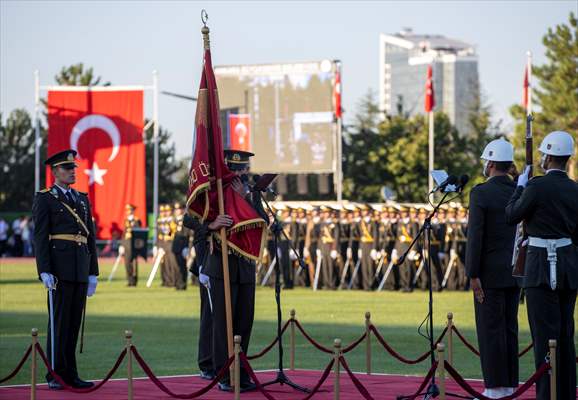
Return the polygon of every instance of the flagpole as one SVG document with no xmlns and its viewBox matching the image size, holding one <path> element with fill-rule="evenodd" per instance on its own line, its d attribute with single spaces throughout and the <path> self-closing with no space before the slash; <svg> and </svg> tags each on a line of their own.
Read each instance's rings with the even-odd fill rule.
<svg viewBox="0 0 578 400">
<path fill-rule="evenodd" d="M 230 357 L 234 356 L 233 329 L 232 312 L 231 296 L 230 279 L 228 259 L 228 247 L 225 227 L 221 227 L 220 232 L 221 252 L 222 258 L 223 272 L 226 320 L 227 342 L 228 356 Z M 219 215 L 225 215 L 222 179 L 219 175 L 216 180 L 219 212 Z M 205 25 L 201 30 L 203 37 L 204 47 L 205 51 L 210 51 L 209 28 Z M 232 387 L 234 384 L 234 363 L 231 364 L 229 378 Z"/>
<path fill-rule="evenodd" d="M 40 189 L 40 131 L 40 105 L 39 92 L 40 88 L 39 83 L 39 71 L 37 69 L 34 73 L 35 85 L 35 143 L 34 147 L 35 151 L 35 192 L 38 192 Z"/>
<path fill-rule="evenodd" d="M 428 142 L 429 146 L 429 155 L 428 178 L 428 193 L 432 191 L 434 187 L 433 182 L 432 172 L 434 168 L 434 114 L 433 109 L 429 113 L 429 138 Z"/>
<path fill-rule="evenodd" d="M 337 172 L 337 201 L 341 203 L 342 201 L 342 183 L 343 179 L 342 160 L 342 115 L 341 110 L 335 110 L 338 116 L 337 121 L 337 162 L 336 166 Z M 339 80 L 339 94 L 340 102 L 335 106 L 341 108 L 342 90 L 342 84 L 341 80 L 342 74 L 342 65 L 340 61 L 336 61 L 336 67 L 338 72 Z"/>
<path fill-rule="evenodd" d="M 158 112 L 158 74 L 155 69 L 153 72 L 153 146 L 154 144 L 153 153 L 153 224 L 154 228 L 153 231 L 153 243 L 156 244 L 158 231 L 157 221 L 158 217 L 158 209 L 159 189 L 158 185 L 159 181 L 159 140 L 158 135 L 159 135 Z"/>
</svg>

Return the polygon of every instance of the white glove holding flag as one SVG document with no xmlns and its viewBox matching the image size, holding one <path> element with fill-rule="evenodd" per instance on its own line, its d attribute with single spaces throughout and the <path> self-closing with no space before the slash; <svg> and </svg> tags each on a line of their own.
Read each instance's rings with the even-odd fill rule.
<svg viewBox="0 0 578 400">
<path fill-rule="evenodd" d="M 98 280 L 97 276 L 93 275 L 89 275 L 88 280 L 89 280 L 88 284 L 87 293 L 87 297 L 90 297 L 94 295 L 96 291 L 97 283 L 98 285 Z"/>
<path fill-rule="evenodd" d="M 529 175 L 531 170 L 531 166 L 526 166 L 523 173 L 522 174 L 518 176 L 517 185 L 522 187 L 525 188 L 527 184 L 529 179 Z"/>
<path fill-rule="evenodd" d="M 331 250 L 330 255 L 330 256 L 334 261 L 337 257 L 337 255 L 338 255 L 336 250 Z"/>
<path fill-rule="evenodd" d="M 370 256 L 372 260 L 376 261 L 378 257 L 378 253 L 377 250 L 373 249 L 372 249 L 370 253 Z"/>
<path fill-rule="evenodd" d="M 56 285 L 55 284 L 55 280 L 53 275 L 49 273 L 44 272 L 40 274 L 40 277 L 46 289 L 55 289 Z"/>
</svg>

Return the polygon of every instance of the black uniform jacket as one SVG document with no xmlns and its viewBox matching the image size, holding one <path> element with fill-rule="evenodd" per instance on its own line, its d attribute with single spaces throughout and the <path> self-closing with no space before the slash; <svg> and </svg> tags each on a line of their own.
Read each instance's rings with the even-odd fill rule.
<svg viewBox="0 0 578 400">
<path fill-rule="evenodd" d="M 206 221 L 202 223 L 195 217 L 187 217 L 183 222 L 184 226 L 194 231 L 194 239 L 193 244 L 195 247 L 196 259 L 191 271 L 198 276 L 198 268 L 202 265 L 202 273 L 217 279 L 223 279 L 223 274 L 221 246 L 215 239 L 211 250 L 208 240 L 212 232 L 208 227 L 209 223 Z M 255 283 L 255 270 L 256 266 L 255 262 L 233 254 L 229 254 L 228 260 L 230 280 L 233 282 L 244 283 Z M 251 193 L 250 202 L 257 212 L 264 220 L 268 221 L 268 217 L 262 206 L 259 192 Z"/>
<path fill-rule="evenodd" d="M 466 255 L 466 272 L 469 278 L 480 278 L 483 288 L 503 288 L 517 286 L 517 282 L 512 276 L 512 257 L 514 245 L 516 227 L 506 223 L 505 208 L 515 189 L 515 183 L 507 176 L 496 176 L 491 178 L 486 182 L 475 186 L 470 193 L 470 203 Z"/>
<path fill-rule="evenodd" d="M 53 274 L 60 280 L 65 281 L 87 283 L 89 275 L 98 275 L 99 271 L 95 241 L 95 233 L 89 201 L 85 193 L 73 191 L 76 202 L 74 208 L 78 216 L 89 230 L 88 235 L 83 227 L 64 205 L 66 199 L 61 190 L 54 186 L 48 190 L 44 190 L 36 194 L 33 205 L 33 214 L 35 226 L 34 232 L 36 257 L 38 274 L 45 272 Z M 64 240 L 50 240 L 49 235 L 64 234 L 81 235 L 87 238 L 87 244 L 78 243 L 74 241 Z"/>
<path fill-rule="evenodd" d="M 565 172 L 554 170 L 541 177 L 535 177 L 529 181 L 526 188 L 517 187 L 506 208 L 506 218 L 508 223 L 516 224 L 524 220 L 527 234 L 531 236 L 548 239 L 571 238 L 574 244 L 557 249 L 557 281 L 560 288 L 578 289 L 578 184 L 570 179 Z M 537 287 L 543 285 L 549 285 L 549 266 L 546 249 L 529 246 L 526 257 L 526 275 L 524 281 L 524 287 Z"/>
</svg>

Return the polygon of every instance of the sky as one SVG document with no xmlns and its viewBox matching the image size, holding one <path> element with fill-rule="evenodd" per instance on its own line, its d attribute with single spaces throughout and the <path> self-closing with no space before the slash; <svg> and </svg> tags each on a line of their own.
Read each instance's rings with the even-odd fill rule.
<svg viewBox="0 0 578 400">
<path fill-rule="evenodd" d="M 201 8 L 208 11 L 213 65 L 293 62 L 329 59 L 339 59 L 343 62 L 342 87 L 345 124 L 352 118 L 359 100 L 369 90 L 378 90 L 378 46 L 380 33 L 394 33 L 408 26 L 416 33 L 439 34 L 474 44 L 478 52 L 480 82 L 485 99 L 492 109 L 495 120 L 503 120 L 506 128 L 513 127 L 507 110 L 513 104 L 521 102 L 525 52 L 533 51 L 535 65 L 545 62 L 542 38 L 548 28 L 568 21 L 570 11 L 577 12 L 578 1 L 294 1 L 115 1 L 68 0 L 64 1 L 32 1 L 0 0 L 0 111 L 3 117 L 16 108 L 34 109 L 34 70 L 39 71 L 41 85 L 55 85 L 54 77 L 62 67 L 81 62 L 94 68 L 96 74 L 116 85 L 151 85 L 153 69 L 158 71 L 160 89 L 194 96 L 198 89 L 202 63 Z M 159 119 L 162 126 L 172 132 L 179 157 L 190 156 L 195 103 L 161 95 L 159 101 Z M 145 116 L 152 116 L 152 96 L 149 92 L 145 97 Z"/>
</svg>

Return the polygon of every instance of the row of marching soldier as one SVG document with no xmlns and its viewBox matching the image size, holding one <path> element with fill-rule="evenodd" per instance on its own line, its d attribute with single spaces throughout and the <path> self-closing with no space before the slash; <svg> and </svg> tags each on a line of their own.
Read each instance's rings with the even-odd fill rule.
<svg viewBox="0 0 578 400">
<path fill-rule="evenodd" d="M 427 275 L 423 264 L 425 249 L 419 244 L 413 248 L 398 269 L 394 267 L 397 260 L 407 249 L 431 211 L 429 206 L 378 205 L 348 203 L 343 206 L 335 205 L 323 205 L 319 206 L 303 205 L 296 207 L 278 203 L 275 207 L 285 232 L 279 245 L 278 253 L 284 288 L 289 289 L 298 285 L 321 289 L 360 289 L 364 290 L 385 289 L 411 291 L 415 288 L 425 289 L 427 285 Z M 432 260 L 434 266 L 433 287 L 440 292 L 444 288 L 456 290 L 468 290 L 464 266 L 467 235 L 467 209 L 457 203 L 441 209 L 433 221 Z M 258 279 L 261 284 L 271 284 L 274 275 L 272 271 L 277 261 L 271 237 L 264 258 L 258 268 Z M 301 270 L 292 246 L 304 259 L 307 270 Z"/>
</svg>

